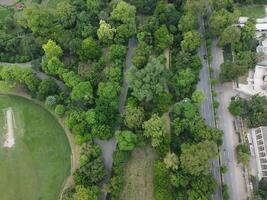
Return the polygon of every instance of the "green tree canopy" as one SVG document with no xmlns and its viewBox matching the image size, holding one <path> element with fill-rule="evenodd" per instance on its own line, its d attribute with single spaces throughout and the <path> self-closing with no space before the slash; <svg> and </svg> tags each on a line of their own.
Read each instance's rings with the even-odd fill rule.
<svg viewBox="0 0 267 200">
<path fill-rule="evenodd" d="M 85 81 L 87 82 L 81 82 L 72 89 L 71 98 L 74 100 L 80 100 L 85 102 L 89 102 L 92 101 L 93 95 L 93 89 L 90 83 L 91 82 Z"/>
<path fill-rule="evenodd" d="M 165 120 L 164 119 L 159 117 L 159 116 L 154 114 L 149 120 L 144 122 L 143 126 L 144 130 L 144 135 L 149 138 L 151 138 L 151 143 L 153 147 L 157 147 L 161 145 L 161 143 L 165 140 L 163 139 L 167 136 Z"/>
<path fill-rule="evenodd" d="M 169 33 L 168 29 L 166 25 L 163 25 L 159 27 L 160 28 L 156 30 L 154 34 L 155 42 L 156 47 L 161 50 L 163 50 L 171 46 L 173 42 L 173 35 Z"/>
<path fill-rule="evenodd" d="M 63 52 L 63 51 L 60 46 L 59 46 L 52 40 L 48 40 L 48 42 L 42 46 L 43 50 L 45 51 L 45 55 L 48 60 L 49 60 L 54 57 L 58 58 L 62 56 Z"/>
<path fill-rule="evenodd" d="M 101 54 L 101 51 L 95 40 L 91 37 L 90 37 L 83 40 L 80 48 L 78 52 L 80 59 L 83 61 L 93 60 L 99 58 Z"/>
<path fill-rule="evenodd" d="M 130 88 L 134 89 L 133 90 L 133 95 L 139 99 L 141 101 L 151 101 L 154 97 L 159 95 L 164 91 L 165 85 L 165 67 L 160 58 L 152 58 L 150 62 L 142 69 L 138 70 L 134 65 L 127 73 L 126 78 L 129 84 Z"/>
<path fill-rule="evenodd" d="M 187 144 L 185 143 L 181 145 L 181 150 L 182 152 L 180 158 L 181 167 L 189 174 L 198 176 L 203 174 L 206 175 L 209 173 L 210 168 L 210 164 L 209 160 L 214 157 L 216 156 L 217 149 L 217 145 L 213 142 L 208 141 L 204 141 L 196 144 Z"/>
<path fill-rule="evenodd" d="M 124 151 L 129 151 L 133 150 L 136 144 L 137 140 L 137 136 L 133 133 L 130 131 L 116 131 L 115 134 L 116 139 L 119 150 Z"/>
<path fill-rule="evenodd" d="M 196 31 L 191 31 L 184 33 L 183 40 L 181 43 L 182 50 L 185 52 L 192 53 L 196 53 L 197 49 L 199 48 L 201 43 L 201 39 L 200 34 Z"/>
</svg>

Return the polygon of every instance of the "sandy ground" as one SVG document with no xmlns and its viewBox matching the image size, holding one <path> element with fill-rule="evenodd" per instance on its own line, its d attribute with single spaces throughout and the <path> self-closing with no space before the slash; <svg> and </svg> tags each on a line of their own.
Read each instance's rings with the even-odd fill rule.
<svg viewBox="0 0 267 200">
<path fill-rule="evenodd" d="M 12 5 L 17 1 L 11 0 L 0 0 L 0 5 L 3 5 L 8 6 Z"/>
<path fill-rule="evenodd" d="M 6 122 L 6 127 L 7 131 L 5 140 L 4 145 L 4 147 L 8 147 L 9 148 L 13 147 L 15 143 L 14 134 L 14 124 L 13 113 L 11 108 L 7 108 L 9 109 L 5 110 Z"/>
</svg>

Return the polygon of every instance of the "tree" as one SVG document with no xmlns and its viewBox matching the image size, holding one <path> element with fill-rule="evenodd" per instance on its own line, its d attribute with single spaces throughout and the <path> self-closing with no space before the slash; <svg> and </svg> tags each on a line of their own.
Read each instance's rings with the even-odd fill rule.
<svg viewBox="0 0 267 200">
<path fill-rule="evenodd" d="M 66 109 L 65 109 L 64 105 L 62 105 L 58 104 L 55 108 L 55 112 L 57 116 L 62 117 L 64 116 L 65 112 Z"/>
<path fill-rule="evenodd" d="M 118 3 L 111 13 L 111 19 L 115 21 L 121 22 L 125 24 L 134 24 L 135 22 L 135 18 L 136 10 L 135 6 L 129 4 L 123 1 L 119 1 Z"/>
<path fill-rule="evenodd" d="M 130 87 L 131 88 L 133 89 L 133 95 L 141 101 L 151 101 L 155 96 L 159 95 L 164 91 L 165 85 L 165 67 L 160 58 L 152 58 L 150 62 L 142 69 L 139 70 L 134 66 L 127 72 L 126 77 Z"/>
<path fill-rule="evenodd" d="M 95 186 L 89 187 L 87 188 L 81 185 L 79 185 L 75 187 L 75 190 L 76 192 L 74 196 L 76 197 L 73 199 L 78 200 L 98 200 L 100 195 L 100 190 Z"/>
<path fill-rule="evenodd" d="M 97 35 L 99 39 L 102 43 L 107 44 L 111 43 L 114 37 L 116 30 L 117 29 L 110 27 L 112 26 L 105 21 L 104 20 L 100 20 L 100 25 L 98 30 L 97 31 Z"/>
<path fill-rule="evenodd" d="M 181 47 L 184 52 L 193 53 L 195 53 L 200 46 L 201 42 L 201 38 L 199 33 L 196 31 L 190 31 L 185 33 L 184 32 L 183 41 L 181 43 Z"/>
<path fill-rule="evenodd" d="M 116 45 L 112 45 L 109 47 L 108 56 L 109 60 L 111 61 L 118 60 L 122 60 L 124 61 L 126 57 L 127 49 L 127 47 L 123 45 L 115 44 Z"/>
<path fill-rule="evenodd" d="M 44 79 L 46 80 L 42 80 L 39 86 L 38 91 L 38 98 L 42 100 L 44 100 L 47 96 L 51 95 L 55 95 L 57 93 L 58 89 L 58 87 L 56 83 L 51 79 Z"/>
<path fill-rule="evenodd" d="M 125 107 L 125 111 L 123 117 L 124 125 L 131 129 L 139 129 L 142 125 L 144 118 L 144 112 L 143 108 L 132 106 L 129 105 Z"/>
<path fill-rule="evenodd" d="M 28 27 L 34 34 L 44 37 L 46 37 L 50 38 L 54 35 L 52 34 L 58 32 L 58 28 L 60 27 L 54 25 L 53 22 L 53 16 L 50 11 L 43 7 L 31 6 L 33 7 L 24 8 L 22 17 L 19 21 L 19 23 L 26 27 Z"/>
<path fill-rule="evenodd" d="M 49 107 L 54 107 L 57 102 L 57 98 L 54 96 L 49 96 L 46 98 L 45 105 Z"/>
<path fill-rule="evenodd" d="M 63 25 L 65 29 L 66 28 L 70 28 L 75 24 L 76 18 L 75 10 L 74 6 L 67 2 L 59 2 L 56 7 L 56 12 L 59 23 Z"/>
<path fill-rule="evenodd" d="M 166 126 L 164 119 L 154 114 L 149 120 L 144 122 L 143 127 L 144 131 L 144 135 L 149 138 L 151 138 L 151 143 L 153 147 L 157 147 L 161 145 L 163 142 L 165 137 L 167 137 Z"/>
<path fill-rule="evenodd" d="M 52 57 L 49 61 L 48 59 L 47 65 L 43 65 L 42 68 L 46 73 L 53 75 L 58 75 L 61 67 L 62 69 L 64 66 L 62 62 L 56 57 Z"/>
<path fill-rule="evenodd" d="M 241 29 L 241 38 L 240 38 L 242 45 L 242 49 L 245 50 L 252 50 L 253 44 L 254 39 L 256 30 L 255 23 L 253 21 L 249 20 L 249 21 L 245 23 L 245 24 Z"/>
<path fill-rule="evenodd" d="M 232 26 L 227 27 L 222 33 L 221 37 L 220 37 L 218 45 L 223 46 L 230 44 L 233 49 L 234 44 L 238 42 L 239 42 L 241 34 L 240 30 L 236 27 L 231 25 Z M 230 36 L 232 37 L 229 37 Z"/>
<path fill-rule="evenodd" d="M 245 112 L 245 101 L 243 99 L 239 98 L 234 98 L 236 99 L 232 99 L 228 108 L 230 112 L 233 116 L 242 116 Z"/>
<path fill-rule="evenodd" d="M 197 104 L 201 104 L 205 98 L 204 93 L 200 90 L 195 90 L 193 93 L 191 98 L 193 102 Z"/>
<path fill-rule="evenodd" d="M 90 83 L 91 82 L 85 81 L 87 82 L 80 82 L 78 85 L 74 86 L 71 94 L 71 98 L 74 100 L 78 100 L 86 102 L 88 102 L 92 101 L 93 95 L 93 89 Z"/>
<path fill-rule="evenodd" d="M 245 144 L 240 144 L 236 147 L 237 159 L 238 163 L 243 163 L 241 164 L 247 165 L 250 158 L 250 152 L 249 147 Z"/>
<path fill-rule="evenodd" d="M 174 153 L 167 153 L 166 157 L 164 158 L 164 162 L 166 166 L 166 168 L 174 170 L 177 170 L 178 168 L 179 160 L 176 154 Z"/>
<path fill-rule="evenodd" d="M 169 33 L 168 29 L 166 25 L 162 25 L 159 29 L 158 28 L 154 34 L 155 42 L 156 47 L 160 50 L 162 51 L 163 50 L 167 48 L 172 45 L 173 41 L 173 35 Z"/>
<path fill-rule="evenodd" d="M 207 175 L 209 172 L 210 167 L 210 163 L 209 160 L 215 156 L 216 156 L 217 149 L 217 145 L 213 142 L 208 141 L 204 141 L 196 144 L 187 144 L 185 143 L 181 145 L 181 150 L 182 152 L 180 158 L 180 163 L 182 168 L 188 173 L 195 176 L 198 176 L 202 174 Z"/>
<path fill-rule="evenodd" d="M 116 131 L 115 134 L 116 140 L 119 150 L 124 151 L 129 151 L 133 150 L 137 142 L 137 136 L 133 133 L 130 131 Z"/>
<path fill-rule="evenodd" d="M 60 46 L 59 46 L 52 40 L 48 40 L 48 42 L 42 46 L 43 50 L 45 51 L 45 55 L 48 60 L 49 60 L 54 57 L 58 58 L 62 56 L 63 52 L 63 51 Z"/>
<path fill-rule="evenodd" d="M 262 198 L 262 199 L 266 199 L 267 195 L 267 180 L 265 179 L 261 179 L 259 183 L 258 190 L 258 192 Z"/>
<path fill-rule="evenodd" d="M 233 81 L 238 79 L 238 78 L 246 73 L 248 69 L 247 66 L 244 66 L 237 63 L 237 62 L 226 61 L 221 65 L 220 80 L 223 82 Z"/>
<path fill-rule="evenodd" d="M 204 0 L 187 0 L 185 6 L 186 11 L 190 13 L 195 14 L 203 15 L 205 11 L 206 5 L 206 1 Z"/>
<path fill-rule="evenodd" d="M 221 34 L 224 30 L 225 29 L 233 24 L 236 19 L 236 16 L 233 14 L 224 9 L 220 9 L 222 10 L 214 11 L 210 18 L 210 22 L 211 32 L 213 36 L 220 36 Z"/>
<path fill-rule="evenodd" d="M 99 47 L 95 41 L 92 37 L 89 37 L 83 40 L 80 48 L 78 52 L 79 56 L 82 61 L 94 60 L 99 58 L 101 54 L 101 51 Z"/>
<path fill-rule="evenodd" d="M 173 81 L 172 83 L 171 83 L 174 88 L 176 95 L 181 98 L 185 98 L 186 96 L 186 95 L 190 94 L 191 90 L 193 92 L 195 88 L 195 84 L 194 84 L 197 80 L 196 81 L 196 77 L 194 73 L 191 69 L 192 68 L 187 68 L 179 71 L 178 74 L 174 74 Z"/>
<path fill-rule="evenodd" d="M 167 168 L 164 162 L 157 161 L 154 165 L 153 170 L 153 191 L 155 200 L 173 200 L 173 194 L 169 177 L 169 173 Z"/>
<path fill-rule="evenodd" d="M 198 29 L 197 28 L 197 16 L 191 13 L 187 13 L 183 15 L 179 21 L 178 27 L 180 31 L 184 32 L 188 32 L 194 30 Z"/>
<path fill-rule="evenodd" d="M 72 71 L 70 71 L 68 72 L 63 74 L 62 77 L 65 83 L 68 87 L 72 88 L 79 84 L 80 81 L 76 73 Z"/>
</svg>

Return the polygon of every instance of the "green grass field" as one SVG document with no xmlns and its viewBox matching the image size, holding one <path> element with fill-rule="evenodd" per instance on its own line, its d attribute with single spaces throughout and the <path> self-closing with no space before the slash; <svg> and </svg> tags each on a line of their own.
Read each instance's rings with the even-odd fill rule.
<svg viewBox="0 0 267 200">
<path fill-rule="evenodd" d="M 64 181 L 70 174 L 70 158 L 71 150 L 63 130 L 54 117 L 47 111 L 40 106 L 22 97 L 2 95 L 0 97 L 0 156 L 1 160 L 0 165 L 0 188 L 1 200 L 55 200 L 57 199 Z M 3 110 L 8 107 L 12 108 L 14 115 L 16 128 L 14 130 L 15 144 L 12 148 L 3 147 L 6 131 L 3 127 L 5 123 L 5 116 Z"/>
<path fill-rule="evenodd" d="M 246 5 L 248 6 L 244 6 L 238 7 L 238 9 L 241 13 L 242 16 L 245 16 L 251 18 L 261 18 L 265 17 L 266 13 L 265 12 L 264 6 L 262 5 Z"/>
<path fill-rule="evenodd" d="M 4 20 L 6 17 L 14 15 L 12 14 L 14 13 L 10 10 L 4 7 L 0 6 L 0 20 Z"/>
<path fill-rule="evenodd" d="M 124 188 L 121 196 L 120 200 L 154 200 L 153 193 L 153 165 L 157 157 L 155 151 L 152 149 L 147 147 L 143 149 L 139 148 L 135 149 L 132 153 L 132 157 L 130 161 L 128 162 L 124 172 L 125 180 Z"/>
</svg>

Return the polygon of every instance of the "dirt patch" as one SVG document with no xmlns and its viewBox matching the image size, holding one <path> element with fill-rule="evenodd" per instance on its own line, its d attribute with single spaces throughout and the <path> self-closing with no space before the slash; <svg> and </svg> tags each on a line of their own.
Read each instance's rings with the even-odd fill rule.
<svg viewBox="0 0 267 200">
<path fill-rule="evenodd" d="M 154 162 L 156 159 L 156 154 L 153 149 L 149 148 L 148 148 L 143 149 L 139 148 L 134 150 L 132 154 L 132 158 L 128 163 L 125 169 L 125 186 L 121 196 L 120 200 L 154 200 L 153 195 L 153 166 Z"/>
<path fill-rule="evenodd" d="M 0 5 L 7 6 L 9 6 L 15 4 L 16 1 L 12 0 L 0 0 Z"/>
<path fill-rule="evenodd" d="M 5 126 L 7 127 L 5 127 L 7 131 L 5 140 L 4 145 L 4 147 L 10 148 L 14 146 L 15 142 L 14 133 L 15 123 L 12 109 L 10 108 L 9 108 L 5 110 L 4 109 L 6 121 Z"/>
</svg>

